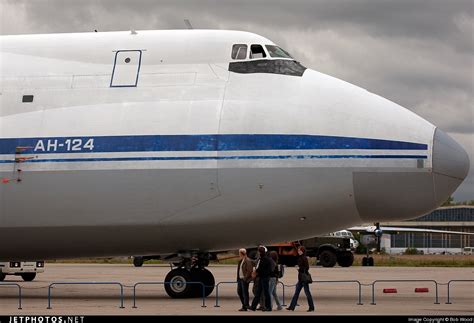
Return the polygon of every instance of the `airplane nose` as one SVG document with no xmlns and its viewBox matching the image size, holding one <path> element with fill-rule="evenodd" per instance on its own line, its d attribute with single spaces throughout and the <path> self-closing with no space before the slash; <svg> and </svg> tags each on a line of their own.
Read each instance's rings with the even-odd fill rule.
<svg viewBox="0 0 474 323">
<path fill-rule="evenodd" d="M 444 132 L 437 128 L 434 134 L 433 149 L 433 172 L 462 180 L 466 179 L 469 169 L 469 158 L 467 153 L 460 145 Z"/>
<path fill-rule="evenodd" d="M 436 128 L 433 133 L 432 158 L 432 166 L 430 171 L 422 169 L 418 172 L 360 172 L 356 171 L 353 173 L 354 195 L 357 209 L 363 222 L 386 221 L 393 221 L 409 219 L 425 214 L 439 206 L 449 198 L 466 177 L 469 170 L 469 159 L 467 153 L 461 146 L 445 133 Z"/>
<path fill-rule="evenodd" d="M 433 155 L 432 159 L 433 163 L 433 173 L 435 197 L 438 204 L 442 203 L 448 198 L 467 176 L 470 164 L 468 154 L 460 145 L 444 132 L 439 129 L 436 129 L 434 134 L 433 147 Z"/>
</svg>

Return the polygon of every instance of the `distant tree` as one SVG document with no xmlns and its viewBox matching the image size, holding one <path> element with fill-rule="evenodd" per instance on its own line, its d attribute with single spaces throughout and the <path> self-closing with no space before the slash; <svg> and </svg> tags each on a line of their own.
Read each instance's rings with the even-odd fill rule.
<svg viewBox="0 0 474 323">
<path fill-rule="evenodd" d="M 411 247 L 413 248 L 407 248 L 404 252 L 405 255 L 415 255 L 420 254 L 422 253 L 417 250 L 418 249 Z"/>
<path fill-rule="evenodd" d="M 465 205 L 470 206 L 474 205 L 474 200 L 468 200 L 466 201 L 464 201 L 456 204 L 460 205 Z"/>
<path fill-rule="evenodd" d="M 444 206 L 450 206 L 454 205 L 453 200 L 454 202 L 454 198 L 451 196 L 441 205 Z"/>
</svg>

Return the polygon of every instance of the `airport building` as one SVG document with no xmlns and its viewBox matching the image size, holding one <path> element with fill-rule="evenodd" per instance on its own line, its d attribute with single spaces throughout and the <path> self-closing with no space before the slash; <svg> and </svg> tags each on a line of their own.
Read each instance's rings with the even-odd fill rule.
<svg viewBox="0 0 474 323">
<path fill-rule="evenodd" d="M 455 235 L 435 233 L 400 233 L 383 239 L 382 245 L 388 253 L 402 253 L 408 248 L 415 248 L 422 251 L 426 254 L 437 254 L 441 253 L 458 254 L 463 252 L 464 248 L 470 247 L 474 247 L 474 235 Z M 470 232 L 474 233 L 474 206 L 469 206 L 461 205 L 459 206 L 441 207 L 428 214 L 412 220 L 399 222 L 382 223 L 386 226 L 405 227 L 453 231 Z"/>
</svg>

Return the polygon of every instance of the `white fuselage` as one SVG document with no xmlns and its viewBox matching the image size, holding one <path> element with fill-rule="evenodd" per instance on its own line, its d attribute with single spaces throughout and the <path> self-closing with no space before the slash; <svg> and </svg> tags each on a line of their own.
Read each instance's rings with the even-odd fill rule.
<svg viewBox="0 0 474 323">
<path fill-rule="evenodd" d="M 184 30 L 180 31 L 158 31 L 10 36 L 0 37 L 0 178 L 0 235 L 6 242 L 18 236 L 26 237 L 12 248 L 0 243 L 0 260 L 170 253 L 187 250 L 210 251 L 288 240 L 301 239 L 368 221 L 413 218 L 440 205 L 462 181 L 462 175 L 435 171 L 433 159 L 435 126 L 398 105 L 341 80 L 307 69 L 300 75 L 258 71 L 232 72 L 229 64 L 242 64 L 244 69 L 253 64 L 296 64 L 291 59 L 269 58 L 233 60 L 231 54 L 233 44 L 272 45 L 269 40 L 250 32 Z M 433 182 L 444 184 L 435 189 Z"/>
</svg>

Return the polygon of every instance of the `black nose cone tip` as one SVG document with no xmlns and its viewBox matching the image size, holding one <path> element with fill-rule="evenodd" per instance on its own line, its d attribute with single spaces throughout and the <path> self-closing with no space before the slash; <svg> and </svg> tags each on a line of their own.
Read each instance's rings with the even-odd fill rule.
<svg viewBox="0 0 474 323">
<path fill-rule="evenodd" d="M 469 171 L 469 167 L 470 161 L 467 152 L 454 140 L 444 132 L 436 128 L 434 135 L 433 146 L 433 172 L 439 174 L 451 177 L 463 181 L 466 177 Z"/>
</svg>

